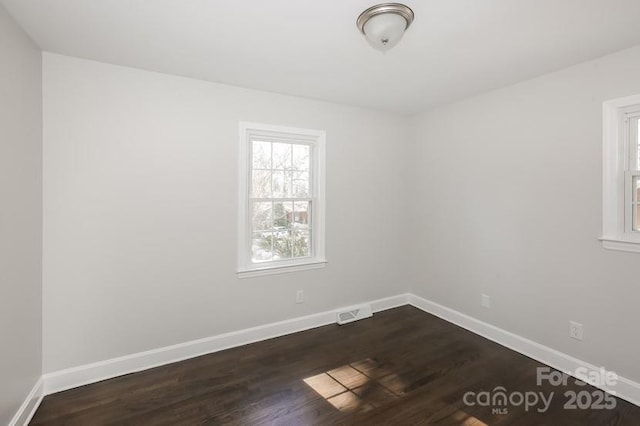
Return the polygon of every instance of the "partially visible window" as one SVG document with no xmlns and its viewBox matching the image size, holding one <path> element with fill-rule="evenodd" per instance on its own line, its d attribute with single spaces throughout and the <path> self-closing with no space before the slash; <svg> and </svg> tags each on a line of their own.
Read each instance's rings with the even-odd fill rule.
<svg viewBox="0 0 640 426">
<path fill-rule="evenodd" d="M 240 187 L 240 229 L 239 236 L 238 271 L 241 277 L 303 269 L 324 266 L 324 132 L 241 122 L 240 129 L 241 158 Z"/>
<path fill-rule="evenodd" d="M 603 126 L 604 132 L 603 151 L 604 155 L 603 164 L 603 234 L 602 241 L 605 248 L 627 251 L 640 252 L 640 95 L 605 102 L 603 108 L 604 119 Z"/>
<path fill-rule="evenodd" d="M 630 153 L 629 157 L 630 163 L 628 170 L 626 172 L 626 183 L 627 189 L 625 190 L 628 200 L 627 204 L 631 210 L 626 214 L 630 221 L 628 225 L 628 231 L 632 232 L 636 232 L 640 231 L 640 205 L 639 201 L 640 187 L 640 144 L 638 139 L 640 122 L 640 104 L 637 109 L 633 114 L 626 117 L 626 124 L 629 129 L 629 143 Z"/>
</svg>

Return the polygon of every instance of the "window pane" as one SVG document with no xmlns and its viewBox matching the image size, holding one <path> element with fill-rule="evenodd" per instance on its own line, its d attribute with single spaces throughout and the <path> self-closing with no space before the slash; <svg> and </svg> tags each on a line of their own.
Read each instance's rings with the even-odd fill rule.
<svg viewBox="0 0 640 426">
<path fill-rule="evenodd" d="M 273 244 L 274 250 L 274 260 L 279 260 L 288 259 L 292 257 L 292 245 L 291 240 L 292 240 L 290 231 L 291 230 L 287 229 L 276 232 L 276 237 Z"/>
<path fill-rule="evenodd" d="M 286 171 L 284 176 L 285 185 L 284 196 L 288 198 L 294 198 L 295 196 L 294 189 L 293 185 L 294 175 L 295 172 L 291 171 Z"/>
<path fill-rule="evenodd" d="M 255 202 L 253 205 L 252 223 L 253 231 L 260 231 L 269 230 L 273 229 L 272 204 L 271 202 Z"/>
<path fill-rule="evenodd" d="M 271 142 L 256 141 L 252 141 L 252 169 L 271 169 Z"/>
<path fill-rule="evenodd" d="M 291 167 L 292 144 L 278 143 L 273 143 L 273 169 L 281 170 L 290 169 Z"/>
<path fill-rule="evenodd" d="M 273 184 L 272 188 L 274 193 L 272 194 L 273 198 L 282 198 L 286 197 L 289 190 L 290 182 L 287 182 L 286 176 L 286 172 L 282 171 L 274 171 L 272 175 L 273 177 Z"/>
<path fill-rule="evenodd" d="M 635 217 L 633 223 L 634 223 L 633 227 L 634 226 L 633 230 L 636 231 L 640 231 L 640 205 L 636 205 L 634 210 L 635 214 Z"/>
<path fill-rule="evenodd" d="M 269 232 L 261 232 L 253 234 L 252 243 L 252 262 L 262 262 L 269 261 L 273 260 L 273 253 L 272 249 L 273 233 Z"/>
<path fill-rule="evenodd" d="M 252 197 L 257 198 L 269 198 L 272 196 L 271 187 L 271 172 L 262 170 L 254 170 L 252 173 L 252 181 L 251 185 L 252 189 Z"/>
<path fill-rule="evenodd" d="M 308 229 L 309 219 L 309 202 L 295 202 L 294 204 L 293 227 L 299 229 Z"/>
<path fill-rule="evenodd" d="M 310 147 L 307 145 L 302 145 L 295 144 L 293 147 L 293 168 L 296 170 L 309 170 L 310 160 Z"/>
<path fill-rule="evenodd" d="M 294 257 L 302 257 L 310 255 L 310 240 L 309 231 L 303 230 L 296 230 L 294 233 L 294 239 L 293 243 L 294 251 Z"/>
<path fill-rule="evenodd" d="M 292 181 L 292 192 L 295 197 L 309 197 L 310 188 L 309 187 L 309 172 L 304 172 L 297 171 L 293 172 Z"/>
<path fill-rule="evenodd" d="M 290 228 L 291 222 L 291 213 L 293 210 L 293 202 L 273 202 L 273 213 L 274 227 L 277 229 L 286 229 Z"/>
</svg>

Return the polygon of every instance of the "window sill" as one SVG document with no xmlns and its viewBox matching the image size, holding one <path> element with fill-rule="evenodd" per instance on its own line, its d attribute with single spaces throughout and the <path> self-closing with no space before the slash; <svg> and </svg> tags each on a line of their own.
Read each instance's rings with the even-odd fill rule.
<svg viewBox="0 0 640 426">
<path fill-rule="evenodd" d="M 600 238 L 603 248 L 611 250 L 639 253 L 640 253 L 640 242 L 635 242 L 629 241 Z"/>
<path fill-rule="evenodd" d="M 236 276 L 239 278 L 249 278 L 263 276 L 286 273 L 322 268 L 326 266 L 327 261 L 323 259 L 317 259 L 304 263 L 289 265 L 268 266 L 238 271 Z"/>
</svg>

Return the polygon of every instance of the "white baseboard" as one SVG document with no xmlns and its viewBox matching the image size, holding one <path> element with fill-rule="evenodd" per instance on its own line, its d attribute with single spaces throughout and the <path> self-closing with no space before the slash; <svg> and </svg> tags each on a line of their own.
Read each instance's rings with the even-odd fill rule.
<svg viewBox="0 0 640 426">
<path fill-rule="evenodd" d="M 411 294 L 407 293 L 377 300 L 370 302 L 371 306 L 373 312 L 379 312 L 391 309 L 409 304 L 409 299 Z M 340 309 L 336 309 L 334 312 Z"/>
<path fill-rule="evenodd" d="M 44 395 L 43 392 L 43 380 L 41 377 L 36 383 L 12 419 L 9 423 L 9 426 L 26 426 L 30 422 L 41 402 Z"/>
<path fill-rule="evenodd" d="M 600 368 L 591 364 L 502 329 L 418 296 L 410 294 L 408 298 L 410 304 L 417 308 L 450 322 L 488 339 L 565 373 L 574 376 L 578 368 L 586 369 L 590 372 L 599 373 Z M 617 383 L 613 386 L 602 386 L 595 383 L 590 384 L 640 407 L 640 384 L 624 377 L 618 376 Z"/>
<path fill-rule="evenodd" d="M 139 371 L 247 344 L 281 336 L 337 322 L 334 310 L 241 330 L 133 354 L 46 374 L 43 377 L 45 395 Z M 372 307 L 373 312 L 378 312 L 407 304 L 409 297 L 408 293 L 369 302 Z"/>
<path fill-rule="evenodd" d="M 235 347 L 318 327 L 336 322 L 335 310 L 334 310 L 260 326 L 116 358 L 72 368 L 44 375 L 38 385 L 38 391 L 35 387 L 32 395 L 46 395 L 111 378 Z M 583 361 L 454 310 L 412 294 L 402 294 L 370 302 L 373 313 L 409 304 L 468 330 L 474 333 L 559 370 L 571 374 L 580 367 L 599 373 L 599 368 Z M 618 377 L 617 385 L 610 387 L 602 386 L 598 387 L 640 407 L 640 384 L 624 377 Z M 35 398 L 27 399 L 20 412 L 28 412 L 28 402 Z"/>
</svg>

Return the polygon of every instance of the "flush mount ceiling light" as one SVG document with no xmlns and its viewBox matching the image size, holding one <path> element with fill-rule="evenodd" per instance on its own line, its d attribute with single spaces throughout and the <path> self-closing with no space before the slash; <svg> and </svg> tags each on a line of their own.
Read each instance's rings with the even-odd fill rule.
<svg viewBox="0 0 640 426">
<path fill-rule="evenodd" d="M 382 51 L 388 50 L 398 43 L 406 30 L 412 24 L 414 17 L 414 12 L 408 6 L 398 3 L 383 3 L 371 7 L 362 12 L 358 18 L 356 23 L 358 28 L 365 36 L 368 42 L 376 49 Z"/>
</svg>

